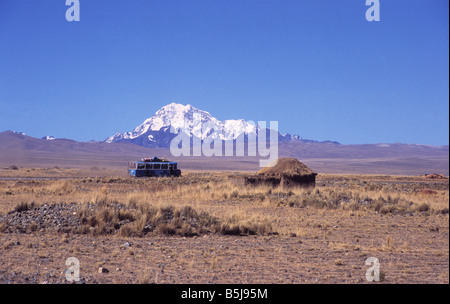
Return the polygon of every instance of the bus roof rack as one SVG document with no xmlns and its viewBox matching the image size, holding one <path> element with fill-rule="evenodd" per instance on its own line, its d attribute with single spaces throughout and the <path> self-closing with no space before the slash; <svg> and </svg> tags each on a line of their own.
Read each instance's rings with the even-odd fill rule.
<svg viewBox="0 0 450 304">
<path fill-rule="evenodd" d="M 148 157 L 140 159 L 142 160 L 140 161 L 147 162 L 169 162 L 165 157 L 159 158 L 155 156 L 152 158 Z"/>
</svg>

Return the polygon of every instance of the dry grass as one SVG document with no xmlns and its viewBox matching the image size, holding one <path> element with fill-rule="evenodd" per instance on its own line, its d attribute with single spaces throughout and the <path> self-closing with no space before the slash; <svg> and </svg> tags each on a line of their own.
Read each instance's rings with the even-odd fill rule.
<svg viewBox="0 0 450 304">
<path fill-rule="evenodd" d="M 139 210 L 132 222 L 136 225 L 144 225 L 145 219 L 154 217 L 152 208 L 163 210 L 176 204 L 177 210 L 187 206 L 198 211 L 207 213 L 223 221 L 222 230 L 231 230 L 225 233 L 248 231 L 252 233 L 256 230 L 260 233 L 268 233 L 271 215 L 269 209 L 284 207 L 305 209 L 312 208 L 322 210 L 338 210 L 345 211 L 347 215 L 358 213 L 375 212 L 381 214 L 408 214 L 415 213 L 438 214 L 447 214 L 449 210 L 448 180 L 446 189 L 424 189 L 434 183 L 411 184 L 408 189 L 398 189 L 391 183 L 381 183 L 379 178 L 372 180 L 367 177 L 359 179 L 354 176 L 350 178 L 344 177 L 343 185 L 325 185 L 310 189 L 296 188 L 288 190 L 261 185 L 253 187 L 243 187 L 237 184 L 224 173 L 208 173 L 204 174 L 189 174 L 179 179 L 165 178 L 135 179 L 119 177 L 88 178 L 67 180 L 0 181 L 0 213 L 6 213 L 14 209 L 18 211 L 28 208 L 32 204 L 36 205 L 52 203 L 76 203 L 84 205 L 88 203 L 103 207 L 113 204 L 122 204 L 131 209 Z M 96 215 L 98 223 L 102 223 L 102 216 L 106 217 L 108 224 L 117 225 L 119 214 L 112 216 L 108 210 L 100 210 L 101 215 Z M 266 228 L 250 229 L 255 223 Z M 173 227 L 165 227 L 168 229 L 161 229 L 170 233 Z M 297 229 L 293 227 L 293 233 L 297 233 Z M 232 218 L 239 219 L 232 223 Z M 225 213 L 225 209 L 231 209 Z M 323 179 L 328 180 L 328 176 Z"/>
<path fill-rule="evenodd" d="M 103 248 L 96 240 L 106 238 L 109 242 L 124 243 L 124 239 L 144 244 L 155 238 L 163 238 L 166 245 L 156 249 L 163 255 L 156 265 L 167 262 L 168 256 L 177 264 L 172 273 L 195 272 L 200 278 L 205 268 L 213 272 L 224 282 L 234 282 L 235 278 L 240 278 L 242 282 L 266 282 L 270 276 L 270 282 L 298 282 L 300 273 L 310 282 L 360 280 L 352 273 L 352 279 L 339 279 L 350 272 L 365 273 L 364 262 L 367 257 L 376 256 L 382 263 L 385 282 L 408 281 L 417 274 L 418 279 L 432 277 L 448 283 L 448 270 L 435 274 L 434 265 L 448 263 L 448 216 L 449 200 L 448 181 L 426 181 L 418 177 L 362 176 L 345 176 L 319 175 L 316 189 L 294 189 L 272 188 L 264 185 L 244 187 L 233 182 L 226 173 L 189 173 L 178 179 L 166 178 L 91 177 L 62 180 L 0 180 L 0 216 L 13 212 L 23 212 L 44 204 L 73 203 L 80 207 L 75 215 L 82 224 L 69 232 L 57 235 L 57 244 L 77 255 L 83 255 L 90 248 L 97 248 L 94 255 L 113 255 L 112 259 L 124 258 L 120 268 L 134 260 L 139 265 L 149 257 L 139 248 Z M 147 266 L 152 272 L 142 273 L 132 282 L 173 282 L 155 266 L 153 259 Z M 414 259 L 422 272 L 407 273 L 394 271 L 400 263 L 410 260 Z M 251 277 L 242 277 L 236 265 L 242 263 L 247 271 L 256 270 Z M 8 242 L 2 254 L 13 255 L 18 247 Z M 26 233 L 44 235 L 46 232 L 30 226 Z M 199 241 L 211 236 L 217 237 L 214 249 L 206 239 L 203 244 Z M 97 242 L 96 246 L 72 241 L 79 238 Z M 0 235 L 6 235 L 7 225 L 0 220 Z M 39 245 L 39 251 L 52 250 L 50 245 Z M 287 269 L 286 276 L 280 275 L 281 263 Z M 186 237 L 182 250 L 175 247 Z M 213 275 L 204 278 L 194 282 L 207 282 Z M 21 243 L 34 243 L 32 238 Z M 201 250 L 195 247 L 204 244 Z M 262 266 L 271 271 L 264 272 Z M 259 273 L 265 273 L 257 280 Z"/>
<path fill-rule="evenodd" d="M 243 220 L 233 217 L 222 219 L 212 216 L 206 212 L 202 211 L 198 212 L 190 206 L 176 207 L 169 205 L 161 205 L 157 207 L 147 203 L 143 202 L 129 204 L 135 208 L 128 208 L 123 204 L 115 202 L 109 202 L 105 203 L 105 200 L 101 200 L 101 205 L 99 209 L 93 204 L 84 204 L 79 216 L 82 224 L 77 233 L 87 233 L 91 232 L 95 235 L 113 234 L 117 232 L 121 236 L 143 236 L 149 233 L 154 232 L 166 235 L 176 235 L 188 237 L 196 236 L 209 233 L 219 233 L 225 235 L 263 235 L 272 233 L 271 223 L 267 221 Z"/>
</svg>

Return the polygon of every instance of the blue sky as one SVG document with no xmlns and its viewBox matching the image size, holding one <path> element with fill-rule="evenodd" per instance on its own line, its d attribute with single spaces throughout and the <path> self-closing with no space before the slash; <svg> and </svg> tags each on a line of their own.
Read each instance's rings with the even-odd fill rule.
<svg viewBox="0 0 450 304">
<path fill-rule="evenodd" d="M 365 18 L 366 9 L 365 0 L 340 1 L 326 0 L 80 0 L 80 22 L 67 22 L 65 1 L 0 0 L 0 130 L 22 131 L 31 136 L 39 137 L 50 135 L 83 141 L 104 139 L 117 132 L 130 131 L 163 106 L 172 102 L 188 104 L 209 112 L 218 119 L 279 120 L 279 131 L 297 134 L 307 139 L 334 140 L 347 144 L 398 142 L 437 145 L 449 145 L 449 4 L 448 0 L 380 0 L 380 22 L 368 22 Z"/>
</svg>

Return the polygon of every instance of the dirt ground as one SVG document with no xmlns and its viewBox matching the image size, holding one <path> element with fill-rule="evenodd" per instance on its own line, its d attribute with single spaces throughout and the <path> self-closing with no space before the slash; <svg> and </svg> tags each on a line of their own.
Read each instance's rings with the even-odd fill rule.
<svg viewBox="0 0 450 304">
<path fill-rule="evenodd" d="M 318 175 L 316 189 L 287 191 L 262 189 L 244 189 L 227 181 L 227 173 L 190 173 L 179 179 L 147 179 L 136 181 L 126 177 L 110 178 L 79 178 L 79 172 L 70 180 L 45 179 L 46 173 L 39 170 L 39 178 L 18 179 L 12 172 L 3 172 L 8 178 L 0 181 L 0 283 L 25 283 L 40 284 L 69 283 L 65 274 L 72 264 L 66 265 L 67 258 L 75 257 L 79 262 L 79 283 L 187 284 L 206 283 L 235 284 L 299 284 L 303 283 L 324 284 L 367 284 L 366 273 L 372 264 L 366 266 L 366 259 L 373 257 L 379 260 L 380 281 L 371 283 L 426 283 L 449 284 L 449 245 L 448 180 L 431 181 L 418 177 L 338 175 Z M 185 236 L 176 233 L 169 235 L 156 230 L 140 236 L 124 236 L 118 229 L 106 234 L 89 232 L 81 233 L 77 230 L 46 226 L 20 230 L 10 224 L 27 213 L 16 206 L 32 200 L 38 206 L 57 204 L 81 204 L 92 199 L 102 193 L 110 199 L 123 202 L 129 209 L 135 199 L 142 199 L 154 204 L 188 205 L 219 219 L 238 218 L 241 226 L 251 220 L 257 223 L 270 221 L 271 229 L 261 233 L 241 233 L 237 235 L 208 231 Z M 313 195 L 326 203 L 334 200 L 334 207 L 309 201 Z M 379 208 L 375 206 L 382 197 L 385 204 Z M 74 172 L 58 172 L 60 177 Z"/>
</svg>

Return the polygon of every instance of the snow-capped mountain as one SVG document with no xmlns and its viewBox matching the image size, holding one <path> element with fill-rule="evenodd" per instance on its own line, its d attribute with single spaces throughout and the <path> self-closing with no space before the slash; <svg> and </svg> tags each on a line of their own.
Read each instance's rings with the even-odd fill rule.
<svg viewBox="0 0 450 304">
<path fill-rule="evenodd" d="M 185 105 L 172 103 L 161 108 L 151 117 L 147 119 L 140 125 L 130 132 L 117 133 L 104 141 L 108 143 L 119 142 L 130 142 L 144 146 L 153 147 L 168 147 L 172 139 L 180 132 L 185 132 L 190 136 L 194 136 L 202 140 L 208 138 L 212 139 L 231 140 L 235 139 L 242 134 L 246 136 L 251 135 L 257 136 L 260 129 L 254 122 L 248 122 L 243 119 L 221 121 L 214 117 L 208 112 L 196 108 L 191 105 Z M 299 140 L 300 136 L 287 134 L 283 135 L 279 134 L 280 140 Z"/>
</svg>

